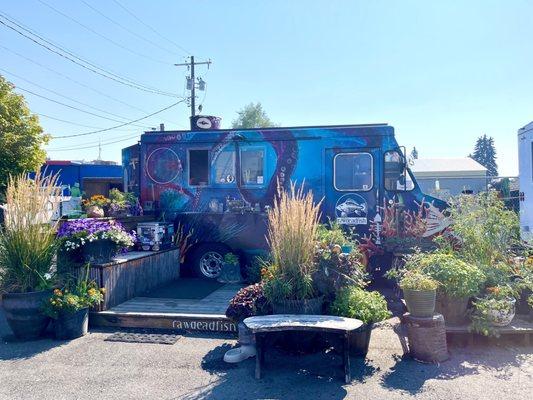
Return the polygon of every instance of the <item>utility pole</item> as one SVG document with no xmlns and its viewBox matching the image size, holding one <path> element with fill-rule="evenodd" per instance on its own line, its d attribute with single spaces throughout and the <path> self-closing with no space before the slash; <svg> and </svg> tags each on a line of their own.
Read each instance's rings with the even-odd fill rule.
<svg viewBox="0 0 533 400">
<path fill-rule="evenodd" d="M 191 113 L 191 117 L 195 117 L 196 109 L 195 102 L 196 98 L 195 91 L 198 84 L 198 89 L 202 91 L 205 90 L 205 83 L 202 78 L 198 78 L 198 82 L 196 82 L 195 73 L 195 65 L 207 65 L 208 69 L 211 63 L 212 63 L 210 59 L 206 61 L 196 62 L 195 63 L 194 56 L 190 56 L 189 61 L 184 63 L 178 64 L 173 64 L 176 66 L 187 66 L 191 73 L 189 77 L 187 77 L 187 89 L 191 91 L 190 100 Z"/>
</svg>

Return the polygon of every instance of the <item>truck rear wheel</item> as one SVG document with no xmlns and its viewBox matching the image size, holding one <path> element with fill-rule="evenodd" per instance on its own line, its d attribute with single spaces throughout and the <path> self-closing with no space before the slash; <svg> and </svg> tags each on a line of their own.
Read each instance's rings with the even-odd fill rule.
<svg viewBox="0 0 533 400">
<path fill-rule="evenodd" d="M 207 279 L 216 279 L 220 274 L 224 261 L 224 256 L 231 251 L 228 247 L 220 243 L 206 243 L 200 245 L 193 250 L 190 260 L 193 272 L 196 276 Z"/>
</svg>

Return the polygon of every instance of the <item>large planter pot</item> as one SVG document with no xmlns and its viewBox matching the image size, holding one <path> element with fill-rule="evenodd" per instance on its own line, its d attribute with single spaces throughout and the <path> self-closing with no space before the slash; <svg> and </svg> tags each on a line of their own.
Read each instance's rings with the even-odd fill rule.
<svg viewBox="0 0 533 400">
<path fill-rule="evenodd" d="M 83 252 L 83 256 L 86 262 L 101 264 L 111 262 L 112 258 L 117 254 L 117 246 L 115 242 L 105 239 L 107 240 L 96 240 L 92 242 L 87 242 L 82 246 Z"/>
<path fill-rule="evenodd" d="M 465 324 L 467 321 L 467 311 L 469 298 L 465 297 L 459 298 L 454 297 L 450 297 L 444 294 L 438 293 L 436 299 L 435 311 L 443 315 L 446 325 L 456 325 L 454 326 Z"/>
<path fill-rule="evenodd" d="M 515 307 L 516 301 L 514 298 L 510 298 L 502 301 L 504 301 L 507 303 L 505 309 L 492 309 L 488 311 L 488 317 L 492 326 L 499 327 L 503 327 L 509 325 L 513 319 L 515 315 Z"/>
<path fill-rule="evenodd" d="M 368 351 L 369 345 L 373 324 L 365 324 L 359 328 L 355 331 L 350 333 L 349 339 L 350 345 L 350 355 L 357 357 L 366 357 Z"/>
<path fill-rule="evenodd" d="M 302 300 L 285 300 L 277 301 L 273 303 L 273 314 L 298 314 L 317 315 L 321 315 L 322 313 L 323 304 L 324 300 L 323 296 L 314 298 Z"/>
<path fill-rule="evenodd" d="M 2 304 L 6 317 L 8 323 L 14 334 L 18 339 L 25 340 L 31 340 L 39 338 L 43 334 L 47 327 L 50 319 L 41 312 L 44 302 L 48 301 L 51 296 L 51 291 L 37 291 L 39 292 L 15 293 L 8 293 L 3 295 L 2 300 Z"/>
<path fill-rule="evenodd" d="M 292 354 L 308 354 L 323 350 L 326 343 L 321 334 L 314 332 L 282 332 L 277 335 L 276 344 L 283 350 Z M 321 315 L 323 307 L 324 300 L 323 296 L 304 300 L 286 300 L 275 302 L 272 305 L 274 314 L 296 314 Z"/>
<path fill-rule="evenodd" d="M 89 308 L 85 308 L 73 313 L 60 313 L 59 317 L 54 322 L 54 335 L 57 340 L 68 340 L 77 338 L 85 335 L 88 331 L 88 314 Z"/>
<path fill-rule="evenodd" d="M 105 213 L 103 209 L 103 208 L 96 206 L 89 206 L 88 208 L 87 206 L 86 213 L 88 218 L 100 218 L 104 217 Z"/>
<path fill-rule="evenodd" d="M 436 290 L 416 290 L 404 289 L 403 292 L 407 308 L 410 314 L 415 317 L 429 317 L 433 316 L 435 310 L 436 294 Z"/>
</svg>

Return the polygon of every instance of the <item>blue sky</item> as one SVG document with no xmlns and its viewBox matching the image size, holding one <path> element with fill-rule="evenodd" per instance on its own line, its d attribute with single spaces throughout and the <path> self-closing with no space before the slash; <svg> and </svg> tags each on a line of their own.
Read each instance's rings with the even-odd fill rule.
<svg viewBox="0 0 533 400">
<path fill-rule="evenodd" d="M 224 128 L 229 126 L 237 110 L 251 101 L 260 101 L 272 119 L 284 126 L 387 122 L 395 127 L 398 141 L 410 149 L 415 144 L 421 157 L 462 157 L 471 152 L 477 136 L 485 134 L 495 137 L 501 175 L 517 175 L 517 129 L 533 120 L 533 23 L 533 2 L 527 1 L 239 1 L 117 0 L 174 44 L 163 39 L 111 1 L 84 0 L 89 4 L 136 35 L 114 24 L 79 0 L 41 0 L 99 33 L 91 32 L 47 7 L 38 0 L 2 1 L 0 11 L 76 54 L 117 74 L 165 91 L 183 95 L 186 70 L 172 66 L 188 55 L 176 43 L 200 59 L 212 58 L 212 68 L 197 67 L 209 87 L 206 93 L 199 92 L 198 102 L 203 104 L 204 113 L 222 116 Z M 124 86 L 90 72 L 38 46 L 5 27 L 0 28 L 0 73 L 22 88 L 112 119 L 133 120 L 171 104 L 176 99 Z M 95 144 L 127 139 L 102 147 L 102 158 L 120 161 L 120 149 L 136 141 L 135 136 L 144 130 L 140 126 L 76 138 L 51 141 L 49 155 L 55 159 L 94 159 L 99 154 Z M 97 128 L 106 128 L 120 123 L 76 111 L 21 91 L 34 112 Z M 188 125 L 189 110 L 181 104 L 141 123 L 148 127 L 164 122 L 168 129 L 182 129 Z M 46 132 L 59 136 L 96 130 L 41 117 Z M 79 104 L 45 91 L 43 87 L 83 103 Z M 18 53 L 42 65 L 38 65 L 12 53 Z M 75 147 L 80 149 L 64 151 L 51 150 Z M 41 86 L 37 87 L 19 78 L 28 80 Z"/>
</svg>

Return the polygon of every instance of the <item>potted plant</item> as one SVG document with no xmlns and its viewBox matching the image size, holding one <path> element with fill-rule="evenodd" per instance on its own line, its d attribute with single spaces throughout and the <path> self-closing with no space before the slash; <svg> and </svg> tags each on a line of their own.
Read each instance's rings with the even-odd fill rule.
<svg viewBox="0 0 533 400">
<path fill-rule="evenodd" d="M 133 193 L 129 192 L 122 192 L 115 188 L 110 190 L 109 195 L 109 202 L 107 207 L 108 215 L 117 218 L 121 218 L 129 216 L 135 216 L 142 215 L 142 208 L 141 208 L 137 197 Z"/>
<path fill-rule="evenodd" d="M 6 204 L 4 208 L 4 225 L 0 227 L 0 288 L 3 292 L 2 304 L 8 323 L 16 337 L 23 340 L 35 339 L 43 333 L 49 322 L 49 318 L 41 313 L 41 305 L 51 296 L 52 275 L 51 270 L 57 247 L 56 234 L 56 224 L 51 222 L 52 215 L 57 209 L 59 203 L 53 200 L 61 194 L 57 182 L 57 175 L 44 176 L 38 172 L 33 180 L 24 174 L 9 178 L 6 193 Z"/>
<path fill-rule="evenodd" d="M 70 252 L 75 253 L 81 251 L 85 262 L 104 263 L 108 262 L 120 251 L 122 251 L 134 245 L 136 238 L 135 232 L 128 233 L 121 224 L 112 220 L 106 221 L 91 219 L 80 219 L 65 221 L 58 231 L 58 236 L 61 241 L 61 249 L 65 252 Z"/>
<path fill-rule="evenodd" d="M 264 288 L 265 295 L 272 305 L 275 314 L 322 314 L 323 297 L 318 295 L 313 285 L 312 277 L 317 268 L 314 258 L 316 240 L 320 214 L 319 210 L 320 204 L 314 204 L 312 192 L 304 192 L 303 185 L 297 190 L 295 184 L 291 183 L 289 191 L 280 190 L 272 208 L 268 212 L 268 220 L 269 224 L 267 237 L 271 252 L 271 263 L 267 280 L 265 281 Z"/>
<path fill-rule="evenodd" d="M 88 331 L 88 318 L 89 308 L 99 303 L 103 300 L 104 288 L 98 288 L 95 282 L 88 280 L 88 266 L 87 266 L 85 275 L 80 279 L 74 281 L 68 281 L 65 287 L 54 289 L 52 297 L 45 304 L 43 308 L 44 313 L 53 319 L 54 336 L 58 340 L 71 340 L 85 335 Z"/>
<path fill-rule="evenodd" d="M 94 195 L 87 199 L 82 200 L 82 204 L 85 210 L 88 217 L 91 218 L 100 218 L 104 217 L 105 213 L 104 209 L 109 203 L 109 199 L 102 195 Z"/>
<path fill-rule="evenodd" d="M 388 309 L 386 300 L 378 291 L 367 291 L 357 286 L 350 286 L 340 289 L 329 311 L 334 315 L 358 319 L 365 324 L 350 336 L 350 353 L 354 356 L 361 356 L 365 357 L 367 353 L 372 329 L 374 323 L 390 318 L 392 314 Z"/>
<path fill-rule="evenodd" d="M 240 265 L 238 256 L 231 252 L 224 255 L 224 260 L 218 280 L 218 282 L 223 283 L 237 283 L 242 281 L 242 278 L 240 270 Z"/>
<path fill-rule="evenodd" d="M 402 289 L 407 308 L 411 315 L 415 317 L 429 317 L 433 316 L 435 310 L 436 290 L 438 285 L 437 281 L 418 271 L 414 270 L 415 271 L 407 271 L 402 277 L 399 282 L 400 289 Z"/>
<path fill-rule="evenodd" d="M 417 261 L 420 265 L 420 270 L 426 275 L 438 283 L 436 302 L 436 311 L 444 316 L 446 323 L 450 325 L 459 325 L 466 322 L 468 303 L 469 299 L 479 293 L 485 279 L 483 272 L 476 266 L 460 259 L 453 254 L 438 251 L 431 253 L 422 253 L 420 257 Z"/>
<path fill-rule="evenodd" d="M 494 327 L 503 327 L 509 325 L 512 321 L 515 315 L 515 311 L 516 299 L 512 296 L 516 294 L 511 287 L 507 286 L 501 287 L 490 287 L 486 289 L 486 293 L 483 297 L 477 298 L 473 301 L 474 308 L 472 314 L 472 324 L 471 329 L 486 336 L 493 335 L 497 336 L 498 332 Z"/>
<path fill-rule="evenodd" d="M 226 316 L 236 323 L 238 328 L 238 341 L 241 347 L 237 349 L 231 349 L 224 355 L 224 360 L 228 362 L 239 362 L 256 354 L 254 337 L 250 330 L 244 325 L 243 320 L 249 317 L 260 315 L 266 315 L 271 313 L 271 308 L 269 303 L 264 294 L 262 284 L 257 283 L 241 289 L 237 293 L 232 299 L 226 311 Z"/>
</svg>

